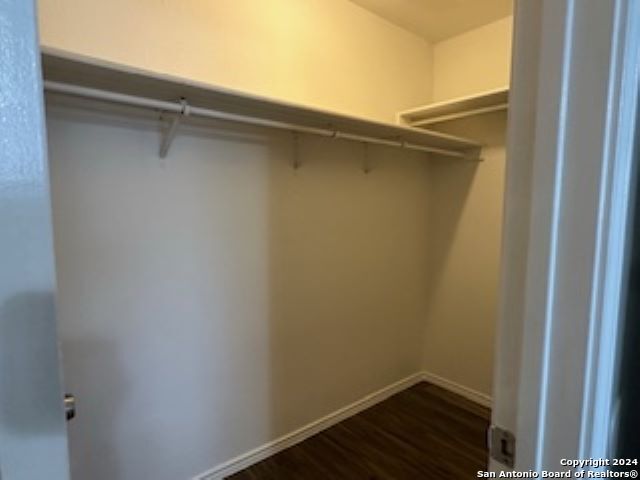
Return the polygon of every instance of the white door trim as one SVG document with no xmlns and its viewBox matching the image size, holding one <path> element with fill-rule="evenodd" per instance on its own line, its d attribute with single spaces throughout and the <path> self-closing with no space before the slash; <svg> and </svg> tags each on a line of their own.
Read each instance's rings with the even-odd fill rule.
<svg viewBox="0 0 640 480">
<path fill-rule="evenodd" d="M 560 470 L 560 458 L 610 458 L 611 407 L 624 260 L 632 152 L 631 146 L 635 124 L 639 66 L 640 0 L 519 0 L 516 7 L 514 53 L 509 122 L 502 302 L 494 395 L 493 423 L 517 432 L 516 470 Z"/>
<path fill-rule="evenodd" d="M 634 144 L 637 114 L 638 90 L 640 86 L 640 1 L 617 0 L 613 30 L 615 32 L 607 103 L 610 107 L 607 113 L 607 128 L 603 153 L 604 158 L 599 211 L 600 216 L 592 301 L 590 338 L 586 370 L 586 379 L 579 456 L 583 458 L 606 458 L 612 456 L 613 413 L 614 407 L 612 398 L 616 373 L 622 317 L 621 302 L 624 298 L 624 284 L 627 265 L 625 258 L 627 249 L 630 199 L 632 195 Z"/>
</svg>

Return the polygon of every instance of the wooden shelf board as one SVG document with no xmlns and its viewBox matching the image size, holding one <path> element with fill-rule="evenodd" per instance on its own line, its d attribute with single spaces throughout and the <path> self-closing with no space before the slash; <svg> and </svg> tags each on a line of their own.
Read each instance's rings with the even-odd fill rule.
<svg viewBox="0 0 640 480">
<path fill-rule="evenodd" d="M 42 55 L 43 75 L 46 80 L 162 100 L 175 102 L 184 97 L 190 104 L 225 112 L 325 129 L 364 136 L 368 136 L 467 153 L 473 158 L 481 146 L 478 142 L 439 132 L 365 119 L 232 90 L 163 74 L 156 73 L 51 49 L 43 49 Z"/>
<path fill-rule="evenodd" d="M 404 111 L 399 114 L 399 121 L 404 124 L 414 127 L 422 127 L 433 124 L 490 112 L 504 110 L 508 109 L 508 97 L 509 91 L 507 87 L 497 89 L 470 96 L 462 97 L 450 100 L 427 105 Z"/>
</svg>

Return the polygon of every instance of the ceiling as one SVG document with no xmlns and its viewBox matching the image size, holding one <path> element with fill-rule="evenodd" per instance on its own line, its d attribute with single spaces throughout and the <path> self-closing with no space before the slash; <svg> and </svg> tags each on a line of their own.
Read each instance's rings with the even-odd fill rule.
<svg viewBox="0 0 640 480">
<path fill-rule="evenodd" d="M 399 26 L 419 35 L 429 41 L 434 42 L 448 38 L 507 16 L 511 14 L 513 9 L 512 0 L 351 0 L 351 1 Z"/>
</svg>

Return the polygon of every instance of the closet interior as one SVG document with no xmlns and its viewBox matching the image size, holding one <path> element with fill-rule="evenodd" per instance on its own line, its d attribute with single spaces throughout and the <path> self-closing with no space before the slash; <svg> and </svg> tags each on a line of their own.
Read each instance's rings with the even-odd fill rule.
<svg viewBox="0 0 640 480">
<path fill-rule="evenodd" d="M 58 319 L 65 387 L 78 397 L 77 418 L 68 424 L 73 478 L 101 480 L 226 479 L 398 394 L 440 416 L 441 426 L 421 430 L 436 450 L 466 434 L 464 423 L 448 429 L 439 399 L 420 400 L 422 382 L 488 421 L 492 387 L 494 335 L 497 307 L 512 22 L 510 1 L 461 2 L 345 0 L 222 0 L 215 2 L 87 2 L 40 0 L 39 7 L 58 289 Z M 458 459 L 443 463 L 434 478 L 465 478 L 459 469 L 471 462 L 461 447 Z M 317 478 L 287 465 L 289 476 L 252 473 L 244 478 Z M 338 451 L 311 460 L 318 465 L 343 462 Z M 372 478 L 409 478 L 380 466 Z M 409 427 L 406 449 L 421 453 Z"/>
</svg>

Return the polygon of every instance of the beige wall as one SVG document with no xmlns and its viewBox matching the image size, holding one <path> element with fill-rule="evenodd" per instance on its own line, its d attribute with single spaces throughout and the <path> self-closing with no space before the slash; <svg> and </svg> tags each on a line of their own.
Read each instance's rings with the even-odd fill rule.
<svg viewBox="0 0 640 480">
<path fill-rule="evenodd" d="M 73 478 L 100 480 L 172 480 L 188 478 L 283 435 L 420 370 L 426 305 L 428 224 L 426 216 L 428 169 L 424 154 L 371 146 L 372 173 L 362 173 L 363 147 L 358 143 L 302 136 L 300 148 L 301 169 L 292 170 L 292 136 L 262 130 L 183 128 L 164 162 L 157 157 L 159 137 L 153 115 L 90 113 L 74 108 L 50 105 L 48 115 L 54 227 L 59 290 L 58 305 L 66 387 L 79 398 L 78 419 L 69 425 Z"/>
<path fill-rule="evenodd" d="M 66 387 L 80 398 L 79 421 L 70 424 L 73 477 L 100 480 L 185 479 L 261 445 L 420 370 L 428 285 L 427 161 L 424 154 L 370 147 L 374 171 L 367 176 L 361 172 L 362 144 L 302 136 L 300 151 L 303 167 L 296 172 L 291 169 L 293 146 L 290 134 L 238 129 L 182 128 L 164 163 L 156 157 L 159 139 L 157 119 L 131 111 L 87 112 L 62 102 L 48 112 L 54 220 L 59 287 L 58 301 Z M 39 0 L 42 45 L 291 101 L 393 122 L 397 111 L 428 101 L 431 91 L 431 48 L 425 41 L 344 0 L 306 0 L 129 1 Z"/>
<path fill-rule="evenodd" d="M 431 54 L 429 44 L 421 38 L 382 19 L 347 0 L 224 0 L 208 1 L 120 0 L 98 1 L 76 0 L 39 0 L 41 40 L 43 45 L 155 71 L 342 112 L 393 122 L 396 112 L 428 101 L 431 91 Z"/>
<path fill-rule="evenodd" d="M 483 162 L 477 164 L 434 161 L 430 162 L 429 203 L 429 223 L 432 234 L 429 246 L 430 268 L 429 310 L 427 318 L 424 358 L 424 370 L 486 395 L 491 395 L 495 323 L 497 319 L 497 302 L 505 156 L 504 146 L 505 114 L 486 115 L 481 125 L 471 125 L 472 121 L 466 121 L 465 132 L 484 132 L 483 140 L 492 136 L 491 144 L 483 150 Z M 451 127 L 446 130 L 458 134 L 458 127 L 464 122 L 459 121 L 455 128 Z"/>
<path fill-rule="evenodd" d="M 429 246 L 430 268 L 429 310 L 427 321 L 424 360 L 425 370 L 465 387 L 487 395 L 491 395 L 495 325 L 496 321 L 505 157 L 506 113 L 496 113 L 443 124 L 441 130 L 481 140 L 487 144 L 482 153 L 484 161 L 477 164 L 436 161 L 430 163 L 429 192 L 429 223 L 432 234 Z M 507 85 L 509 80 L 511 16 L 510 17 L 434 45 L 434 100 L 444 100 L 453 97 L 468 95 Z"/>
<path fill-rule="evenodd" d="M 504 118 L 499 115 L 482 125 L 464 123 L 447 127 L 461 135 L 489 138 L 484 163 L 427 162 L 422 154 L 370 147 L 374 171 L 368 175 L 361 173 L 362 145 L 302 136 L 302 170 L 291 170 L 292 141 L 288 134 L 254 130 L 189 127 L 176 138 L 168 159 L 159 162 L 157 122 L 137 112 L 84 113 L 75 106 L 59 105 L 49 110 L 53 204 L 59 279 L 59 311 L 67 387 L 80 397 L 82 421 L 69 425 L 75 477 L 96 479 L 187 478 L 260 445 L 423 368 L 480 392 L 490 392 L 504 161 Z M 504 85 L 509 22 L 505 20 L 432 46 L 345 0 L 221 0 L 210 2 L 39 0 L 43 45 L 156 71 L 343 112 L 392 121 L 397 111 L 429 101 Z M 438 70 L 431 76 L 432 51 Z"/>
<path fill-rule="evenodd" d="M 510 16 L 433 45 L 433 101 L 440 101 L 462 96 L 470 95 L 508 85 L 511 59 L 511 35 L 513 18 Z"/>
</svg>

